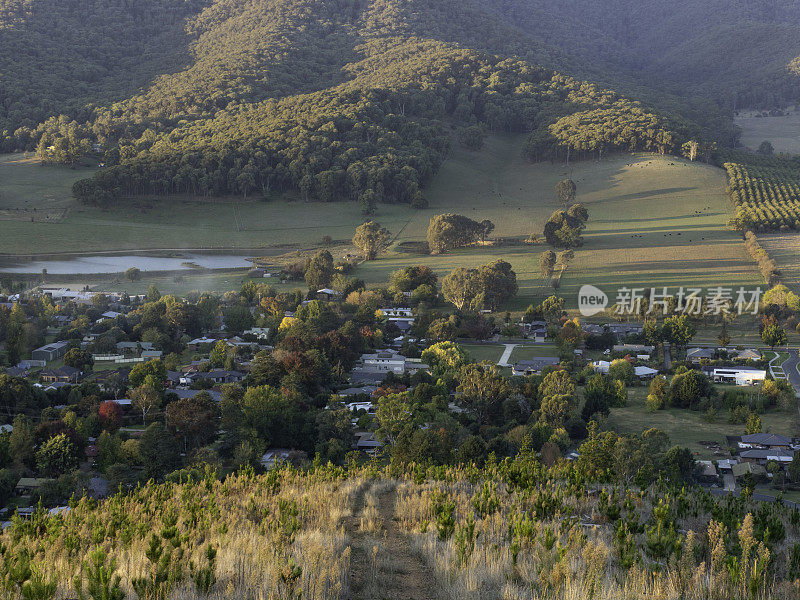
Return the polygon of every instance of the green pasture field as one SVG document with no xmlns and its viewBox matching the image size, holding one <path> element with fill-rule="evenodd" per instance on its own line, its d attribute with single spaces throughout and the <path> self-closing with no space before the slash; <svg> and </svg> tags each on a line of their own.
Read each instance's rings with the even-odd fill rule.
<svg viewBox="0 0 800 600">
<path fill-rule="evenodd" d="M 442 277 L 457 266 L 474 267 L 499 258 L 509 261 L 517 274 L 520 290 L 507 309 L 518 311 L 553 292 L 538 276 L 538 258 L 548 246 L 522 244 L 532 231 L 540 235 L 548 216 L 559 207 L 553 189 L 563 177 L 572 177 L 578 185 L 578 200 L 587 206 L 590 216 L 584 244 L 562 279 L 560 292 L 574 309 L 578 287 L 586 282 L 599 286 L 614 300 L 617 288 L 624 286 L 673 286 L 750 285 L 758 283 L 756 270 L 739 237 L 724 228 L 731 211 L 725 192 L 725 174 L 717 168 L 672 158 L 644 154 L 615 156 L 565 165 L 545 163 L 533 165 L 521 157 L 522 136 L 489 136 L 483 149 L 474 153 L 454 144 L 452 155 L 425 192 L 431 208 L 418 211 L 404 205 L 379 205 L 374 217 L 392 232 L 392 245 L 378 260 L 361 264 L 352 274 L 374 285 L 384 284 L 392 271 L 410 264 L 428 264 Z M 29 255 L 72 252 L 125 251 L 152 249 L 264 249 L 266 254 L 318 247 L 326 234 L 338 241 L 349 240 L 356 225 L 364 220 L 356 203 L 331 204 L 231 199 L 201 200 L 185 198 L 137 199 L 124 208 L 108 210 L 79 206 L 65 196 L 66 183 L 85 175 L 65 168 L 43 167 L 30 160 L 4 158 L 9 180 L 0 184 L 0 192 L 37 173 L 60 180 L 59 207 L 67 212 L 55 222 L 6 221 L 1 223 L 0 253 Z M 456 212 L 478 220 L 489 218 L 496 226 L 493 237 L 511 239 L 514 244 L 473 247 L 438 256 L 401 252 L 400 243 L 424 241 L 430 217 L 443 212 Z M 0 194 L 0 210 L 12 199 L 6 192 Z M 181 289 L 165 281 L 165 289 Z M 204 286 L 188 283 L 189 289 L 200 289 Z M 346 254 L 346 245 L 335 247 Z"/>
<path fill-rule="evenodd" d="M 33 209 L 40 212 L 62 211 L 73 207 L 75 202 L 71 194 L 71 187 L 76 180 L 90 176 L 94 169 L 83 167 L 74 169 L 60 166 L 44 166 L 32 153 L 0 154 L 0 208 L 3 212 L 0 216 L 3 220 L 14 218 L 30 221 L 26 216 L 35 216 Z M 17 211 L 21 214 L 15 215 Z"/>
<path fill-rule="evenodd" d="M 578 288 L 585 283 L 594 284 L 615 300 L 616 290 L 624 286 L 755 286 L 760 282 L 753 261 L 747 254 L 738 235 L 724 228 L 732 210 L 725 192 L 726 180 L 724 172 L 714 167 L 667 157 L 648 155 L 625 155 L 571 165 L 531 164 L 522 159 L 512 138 L 492 137 L 480 153 L 456 148 L 427 192 L 433 208 L 421 212 L 403 230 L 400 241 L 423 241 L 429 216 L 441 212 L 458 212 L 476 219 L 490 218 L 496 225 L 494 236 L 524 238 L 532 232 L 540 234 L 549 215 L 560 207 L 552 191 L 556 182 L 570 175 L 578 186 L 578 200 L 587 206 L 591 217 L 584 235 L 585 245 L 575 251 L 575 258 L 562 279 L 560 293 L 566 298 L 568 307 L 575 308 Z M 520 311 L 533 301 L 551 294 L 553 290 L 542 281 L 538 271 L 538 258 L 549 246 L 520 244 L 462 249 L 440 256 L 399 253 L 396 245 L 379 260 L 362 264 L 354 273 L 369 283 L 383 283 L 390 272 L 408 264 L 426 264 L 443 276 L 455 267 L 474 267 L 496 259 L 509 261 L 517 274 L 520 292 L 508 308 Z"/>
<path fill-rule="evenodd" d="M 486 345 L 480 345 L 466 344 L 461 347 L 467 351 L 474 362 L 479 362 L 488 361 L 496 364 L 499 360 L 504 352 L 505 346 L 496 344 Z"/>
<path fill-rule="evenodd" d="M 758 240 L 771 257 L 775 260 L 781 273 L 781 282 L 800 294 L 800 233 L 794 232 L 786 233 L 758 234 Z"/>
<path fill-rule="evenodd" d="M 516 347 L 512 352 L 509 362 L 509 364 L 514 364 L 522 360 L 531 360 L 537 357 L 559 357 L 559 352 L 558 348 L 551 344 L 542 344 L 538 345 L 521 345 Z"/>
<path fill-rule="evenodd" d="M 800 153 L 800 113 L 794 112 L 783 116 L 769 117 L 756 117 L 754 111 L 742 112 L 734 121 L 742 129 L 741 144 L 752 150 L 757 150 L 762 141 L 771 141 L 776 153 L 785 153 L 796 154 Z"/>
<path fill-rule="evenodd" d="M 698 443 L 701 441 L 719 442 L 725 448 L 725 435 L 740 435 L 744 433 L 744 425 L 729 423 L 727 411 L 719 411 L 713 424 L 703 420 L 703 413 L 684 409 L 672 408 L 651 413 L 647 411 L 644 404 L 647 393 L 647 387 L 630 388 L 627 406 L 622 408 L 612 408 L 611 413 L 605 423 L 607 428 L 622 433 L 640 433 L 644 430 L 653 427 L 660 429 L 668 435 L 673 444 L 687 447 L 695 453 L 698 459 L 709 459 L 721 458 Z M 790 414 L 773 410 L 764 414 L 760 415 L 763 431 L 791 436 L 795 435 L 798 427 L 798 416 L 795 411 Z"/>
<path fill-rule="evenodd" d="M 140 280 L 132 282 L 120 277 L 108 276 L 83 277 L 85 284 L 96 290 L 109 290 L 122 291 L 132 294 L 139 294 L 146 293 L 152 284 L 163 294 L 170 294 L 178 296 L 183 296 L 192 291 L 222 293 L 232 290 L 238 290 L 245 281 L 255 281 L 259 283 L 266 283 L 280 291 L 289 291 L 306 286 L 303 282 L 294 282 L 281 284 L 279 280 L 272 278 L 250 280 L 247 276 L 247 269 L 234 269 L 232 270 L 188 270 L 172 273 L 150 274 L 144 271 Z"/>
</svg>

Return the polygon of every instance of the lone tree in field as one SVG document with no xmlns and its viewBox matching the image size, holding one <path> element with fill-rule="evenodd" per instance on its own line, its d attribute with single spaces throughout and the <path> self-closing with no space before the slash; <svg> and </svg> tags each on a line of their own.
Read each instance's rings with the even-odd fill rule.
<svg viewBox="0 0 800 600">
<path fill-rule="evenodd" d="M 581 233 L 585 226 L 584 216 L 588 218 L 588 212 L 580 205 L 575 205 L 569 209 L 572 213 L 562 210 L 556 210 L 551 216 L 545 224 L 543 233 L 547 243 L 553 246 L 561 248 L 569 248 L 581 246 L 583 243 Z M 572 211 L 575 206 L 581 207 Z"/>
<path fill-rule="evenodd" d="M 691 140 L 683 144 L 682 148 L 682 152 L 683 156 L 687 158 L 693 162 L 697 157 L 700 146 L 699 142 L 695 140 Z"/>
<path fill-rule="evenodd" d="M 546 281 L 552 278 L 556 262 L 556 256 L 552 249 L 544 252 L 540 255 L 539 264 L 540 273 L 542 277 L 542 279 Z"/>
<path fill-rule="evenodd" d="M 369 221 L 357 227 L 352 241 L 353 245 L 361 251 L 367 261 L 375 259 L 378 253 L 388 242 L 390 238 L 389 231 L 374 221 Z"/>
<path fill-rule="evenodd" d="M 141 271 L 135 267 L 131 267 L 125 271 L 125 278 L 132 282 L 137 281 L 141 278 Z"/>
<path fill-rule="evenodd" d="M 495 226 L 489 219 L 485 219 L 479 223 L 481 227 L 479 233 L 480 239 L 482 243 L 485 243 L 486 239 L 494 231 Z"/>
<path fill-rule="evenodd" d="M 770 156 L 774 155 L 774 149 L 773 145 L 770 141 L 766 140 L 760 143 L 758 150 L 758 153 L 766 156 Z"/>
<path fill-rule="evenodd" d="M 329 286 L 334 273 L 334 266 L 332 254 L 327 250 L 320 250 L 312 257 L 308 259 L 305 265 L 305 269 L 304 276 L 309 289 L 313 291 Z"/>
<path fill-rule="evenodd" d="M 480 223 L 461 215 L 451 214 L 435 215 L 431 220 L 427 233 L 427 238 L 431 254 L 442 254 L 449 250 L 474 244 L 488 227 L 487 222 Z"/>
<path fill-rule="evenodd" d="M 568 205 L 574 202 L 576 195 L 577 188 L 575 183 L 570 179 L 564 179 L 557 184 L 555 189 L 558 199 L 563 203 L 565 210 Z"/>
</svg>

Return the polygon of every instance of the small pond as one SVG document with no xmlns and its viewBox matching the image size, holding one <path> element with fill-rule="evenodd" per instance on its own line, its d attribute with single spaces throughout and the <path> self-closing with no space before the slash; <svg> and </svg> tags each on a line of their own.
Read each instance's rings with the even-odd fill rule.
<svg viewBox="0 0 800 600">
<path fill-rule="evenodd" d="M 0 262 L 0 273 L 37 274 L 46 269 L 48 274 L 59 275 L 103 274 L 124 272 L 131 267 L 136 267 L 142 271 L 173 271 L 196 268 L 221 269 L 246 268 L 253 265 L 247 259 L 249 255 L 217 254 L 204 254 L 186 253 L 179 256 L 113 255 L 76 256 L 62 259 L 36 259 L 27 261 L 8 259 Z"/>
</svg>

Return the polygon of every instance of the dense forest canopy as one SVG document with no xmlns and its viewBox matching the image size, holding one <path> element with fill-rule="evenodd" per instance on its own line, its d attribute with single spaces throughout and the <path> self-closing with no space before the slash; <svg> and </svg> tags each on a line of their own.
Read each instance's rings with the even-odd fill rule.
<svg viewBox="0 0 800 600">
<path fill-rule="evenodd" d="M 800 52 L 800 3 L 796 0 L 677 0 L 669 3 L 656 0 L 563 0 L 557 3 L 550 0 L 500 0 L 487 4 L 504 18 L 517 24 L 519 28 L 568 54 L 583 70 L 573 74 L 608 83 L 615 80 L 608 72 L 624 71 L 639 83 L 685 97 L 707 96 L 727 108 L 743 108 L 797 100 L 800 93 L 800 79 L 787 73 L 787 66 Z"/>
<path fill-rule="evenodd" d="M 499 0 L 487 3 L 467 0 L 147 0 L 135 3 L 123 0 L 0 0 L 0 150 L 36 149 L 45 161 L 70 164 L 91 153 L 107 168 L 76 186 L 76 196 L 87 203 L 112 204 L 122 196 L 144 194 L 273 194 L 293 189 L 304 200 L 358 199 L 370 189 L 379 201 L 425 204 L 421 191 L 447 155 L 455 131 L 469 128 L 530 134 L 523 153 L 533 160 L 602 155 L 613 150 L 677 151 L 689 138 L 729 144 L 735 136 L 728 108 L 749 103 L 778 103 L 797 95 L 788 65 L 800 52 L 793 25 L 800 17 L 795 3 L 682 1 L 680 7 L 619 0 L 599 4 L 582 0 Z"/>
</svg>

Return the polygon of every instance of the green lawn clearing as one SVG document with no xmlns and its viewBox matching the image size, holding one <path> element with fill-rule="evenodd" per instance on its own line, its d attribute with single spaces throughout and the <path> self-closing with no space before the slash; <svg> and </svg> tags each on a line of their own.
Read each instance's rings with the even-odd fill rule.
<svg viewBox="0 0 800 600">
<path fill-rule="evenodd" d="M 660 429 L 669 436 L 673 444 L 687 447 L 695 453 L 698 459 L 720 459 L 698 442 L 702 441 L 717 442 L 724 445 L 726 435 L 740 435 L 744 433 L 744 425 L 729 423 L 727 413 L 720 411 L 713 423 L 705 422 L 702 413 L 683 409 L 673 408 L 651 412 L 647 411 L 643 403 L 647 393 L 647 387 L 637 387 L 629 390 L 628 406 L 621 408 L 612 408 L 605 425 L 610 429 L 622 433 L 640 433 L 644 430 L 653 427 Z M 760 415 L 763 431 L 792 436 L 796 435 L 798 430 L 798 416 L 796 412 L 790 414 L 775 411 Z"/>
</svg>

